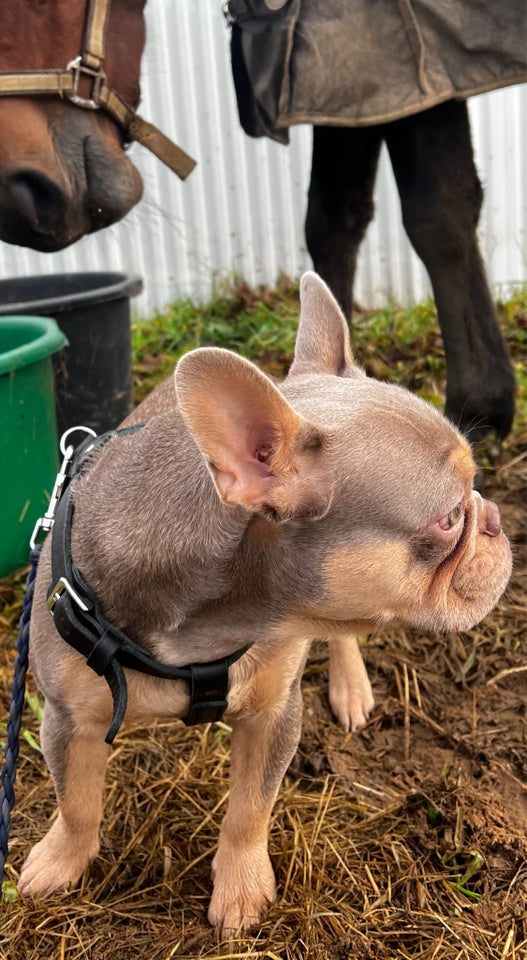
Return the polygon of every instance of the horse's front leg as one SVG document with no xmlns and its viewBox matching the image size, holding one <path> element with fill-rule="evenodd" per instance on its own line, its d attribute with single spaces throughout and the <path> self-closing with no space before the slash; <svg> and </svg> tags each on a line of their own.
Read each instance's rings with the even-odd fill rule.
<svg viewBox="0 0 527 960">
<path fill-rule="evenodd" d="M 476 229 L 482 201 L 482 190 L 475 167 L 466 103 L 451 101 L 432 109 L 385 126 L 386 139 L 401 199 L 405 228 L 416 251 L 423 261 L 430 276 L 442 331 L 447 362 L 446 415 L 469 435 L 471 440 L 477 440 L 494 428 L 502 438 L 510 429 L 514 413 L 515 379 L 503 337 L 500 331 L 477 241 Z"/>
<path fill-rule="evenodd" d="M 316 271 L 326 282 L 339 302 L 347 319 L 351 322 L 353 299 L 353 285 L 359 247 L 374 212 L 373 193 L 382 136 L 382 127 L 358 128 L 317 127 L 313 131 L 313 145 L 312 164 L 305 229 L 307 246 Z"/>
</svg>

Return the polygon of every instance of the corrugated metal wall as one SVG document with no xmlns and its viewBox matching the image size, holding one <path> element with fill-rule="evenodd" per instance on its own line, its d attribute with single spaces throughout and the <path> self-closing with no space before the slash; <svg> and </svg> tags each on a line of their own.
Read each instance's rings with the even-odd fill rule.
<svg viewBox="0 0 527 960">
<path fill-rule="evenodd" d="M 293 128 L 290 147 L 247 138 L 239 127 L 229 65 L 228 32 L 223 19 L 220 0 L 150 0 L 147 6 L 148 42 L 143 68 L 143 101 L 140 112 L 199 160 L 198 167 L 184 185 L 139 145 L 132 146 L 133 156 L 145 179 L 144 200 L 122 223 L 84 239 L 62 253 L 47 255 L 0 243 L 0 274 L 3 278 L 39 273 L 114 269 L 143 275 L 145 293 L 133 303 L 135 311 L 146 315 L 180 295 L 207 297 L 214 278 L 235 271 L 252 284 L 274 282 L 280 270 L 295 277 L 311 265 L 305 246 L 303 229 L 310 164 L 311 128 Z M 477 164 L 487 194 L 479 231 L 490 280 L 497 287 L 527 280 L 527 88 L 515 87 L 474 98 L 470 103 Z M 380 305 L 390 297 L 403 304 L 418 301 L 430 291 L 426 273 L 410 247 L 401 225 L 399 202 L 388 160 L 383 154 L 376 189 L 376 216 L 361 250 L 355 296 L 363 305 Z"/>
</svg>

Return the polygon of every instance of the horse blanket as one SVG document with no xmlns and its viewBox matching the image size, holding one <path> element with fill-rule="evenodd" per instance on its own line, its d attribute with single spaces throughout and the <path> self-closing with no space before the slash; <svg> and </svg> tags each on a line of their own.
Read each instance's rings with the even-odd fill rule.
<svg viewBox="0 0 527 960">
<path fill-rule="evenodd" d="M 288 143 L 288 126 L 304 123 L 332 126 L 361 126 L 388 122 L 429 108 L 451 98 L 463 98 L 527 80 L 527 3 L 523 0 L 230 0 L 226 9 L 232 25 L 231 50 L 232 67 L 241 125 L 250 136 L 268 136 L 283 143 Z"/>
</svg>

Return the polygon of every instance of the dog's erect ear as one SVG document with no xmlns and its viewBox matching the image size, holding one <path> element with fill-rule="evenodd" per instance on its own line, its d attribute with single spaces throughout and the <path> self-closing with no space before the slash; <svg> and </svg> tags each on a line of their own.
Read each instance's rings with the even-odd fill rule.
<svg viewBox="0 0 527 960">
<path fill-rule="evenodd" d="M 362 371 L 355 363 L 351 349 L 348 327 L 342 312 L 332 293 L 322 279 L 315 272 L 308 272 L 303 275 L 300 286 L 300 318 L 295 350 L 295 357 L 288 376 L 322 374 L 353 377 L 362 375 Z"/>
<path fill-rule="evenodd" d="M 281 519 L 307 511 L 315 515 L 321 512 L 321 495 L 316 492 L 317 478 L 311 477 L 305 454 L 320 446 L 322 439 L 319 431 L 295 412 L 271 381 L 250 362 L 226 350 L 215 348 L 201 348 L 187 354 L 179 361 L 175 374 L 176 391 L 179 407 L 188 428 L 205 457 L 220 496 L 225 502 L 240 505 L 254 511 L 268 509 Z"/>
</svg>

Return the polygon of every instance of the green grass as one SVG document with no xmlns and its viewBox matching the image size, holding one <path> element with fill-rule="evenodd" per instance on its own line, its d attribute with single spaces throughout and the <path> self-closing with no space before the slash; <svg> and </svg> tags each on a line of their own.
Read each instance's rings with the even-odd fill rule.
<svg viewBox="0 0 527 960">
<path fill-rule="evenodd" d="M 273 290 L 249 288 L 246 284 L 227 281 L 218 288 L 207 303 L 199 306 L 186 297 L 177 301 L 161 313 L 156 313 L 152 319 L 134 321 L 132 328 L 132 347 L 137 400 L 141 399 L 162 379 L 171 373 L 178 358 L 187 351 L 200 346 L 211 345 L 231 349 L 251 360 L 260 362 L 269 372 L 278 376 L 283 375 L 292 357 L 298 319 L 298 286 L 284 277 Z"/>
<path fill-rule="evenodd" d="M 275 288 L 253 288 L 233 278 L 220 284 L 208 302 L 200 305 L 187 298 L 180 299 L 151 319 L 135 321 L 133 325 L 133 357 L 136 397 L 138 402 L 162 379 L 172 372 L 178 358 L 190 349 L 205 345 L 213 345 L 231 349 L 258 363 L 271 375 L 282 376 L 286 373 L 293 354 L 299 307 L 298 283 L 282 275 Z M 430 300 L 404 310 L 392 303 L 381 310 L 360 313 L 354 318 L 353 343 L 357 358 L 370 375 L 403 385 L 426 398 L 439 407 L 443 406 L 446 365 L 434 302 Z M 515 433 L 527 434 L 527 286 L 521 286 L 509 300 L 497 304 L 498 317 L 518 376 L 518 410 Z"/>
</svg>

